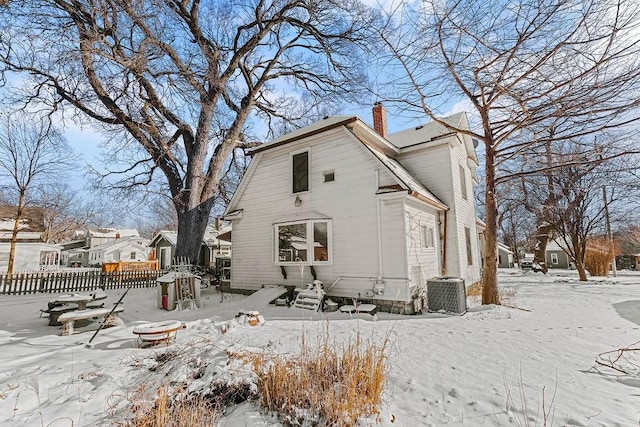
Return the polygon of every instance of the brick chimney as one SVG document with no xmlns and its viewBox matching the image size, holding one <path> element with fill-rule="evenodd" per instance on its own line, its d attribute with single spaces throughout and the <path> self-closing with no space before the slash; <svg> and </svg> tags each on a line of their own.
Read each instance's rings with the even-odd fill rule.
<svg viewBox="0 0 640 427">
<path fill-rule="evenodd" d="M 121 235 L 120 237 L 120 233 L 116 233 L 115 238 L 116 240 L 120 239 Z"/>
<path fill-rule="evenodd" d="M 387 128 L 386 111 L 382 103 L 378 102 L 374 104 L 372 109 L 373 117 L 373 122 L 374 130 L 384 138 L 387 138 Z"/>
</svg>

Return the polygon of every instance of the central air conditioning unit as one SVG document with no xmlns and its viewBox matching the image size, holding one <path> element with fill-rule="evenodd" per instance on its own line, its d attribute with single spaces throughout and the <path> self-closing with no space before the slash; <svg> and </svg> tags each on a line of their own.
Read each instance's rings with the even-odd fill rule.
<svg viewBox="0 0 640 427">
<path fill-rule="evenodd" d="M 467 311 L 466 294 L 466 289 L 464 279 L 453 277 L 437 277 L 427 280 L 427 289 L 428 311 L 435 312 L 443 311 L 453 313 L 464 313 Z"/>
</svg>

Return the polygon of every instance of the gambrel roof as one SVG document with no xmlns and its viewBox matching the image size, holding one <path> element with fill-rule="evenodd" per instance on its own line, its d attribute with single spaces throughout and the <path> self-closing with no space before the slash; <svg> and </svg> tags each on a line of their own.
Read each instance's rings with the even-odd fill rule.
<svg viewBox="0 0 640 427">
<path fill-rule="evenodd" d="M 383 137 L 356 116 L 331 116 L 268 142 L 255 148 L 250 152 L 254 158 L 245 176 L 227 208 L 225 214 L 232 212 L 235 208 L 237 202 L 244 191 L 245 186 L 260 160 L 261 153 L 267 150 L 278 147 L 338 128 L 343 128 L 353 137 L 365 146 L 367 151 L 389 171 L 397 183 L 393 188 L 387 187 L 378 189 L 378 194 L 395 191 L 405 191 L 410 195 L 441 210 L 448 210 L 447 206 L 431 192 L 401 164 L 394 157 L 401 152 L 399 148 Z"/>
</svg>

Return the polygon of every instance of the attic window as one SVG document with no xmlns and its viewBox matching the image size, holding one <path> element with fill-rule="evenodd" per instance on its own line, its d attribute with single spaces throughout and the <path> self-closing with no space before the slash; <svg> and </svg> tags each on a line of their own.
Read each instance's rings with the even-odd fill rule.
<svg viewBox="0 0 640 427">
<path fill-rule="evenodd" d="M 333 171 L 329 171 L 323 173 L 325 183 L 335 181 L 335 172 Z"/>
</svg>

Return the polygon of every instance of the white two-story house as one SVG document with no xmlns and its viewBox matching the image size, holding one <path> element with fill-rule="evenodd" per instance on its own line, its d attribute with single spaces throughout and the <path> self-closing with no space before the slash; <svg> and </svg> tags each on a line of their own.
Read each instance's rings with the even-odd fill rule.
<svg viewBox="0 0 640 427">
<path fill-rule="evenodd" d="M 413 298 L 423 290 L 428 278 L 445 275 L 464 278 L 467 285 L 480 279 L 480 262 L 472 188 L 476 180 L 477 160 L 471 138 L 434 123 L 387 135 L 385 109 L 379 104 L 374 107 L 374 130 L 357 117 L 333 116 L 259 146 L 252 151 L 252 161 L 225 213 L 225 218 L 233 222 L 231 288 L 256 289 L 269 284 L 304 286 L 315 279 L 322 281 L 329 296 L 372 300 L 378 304 L 410 307 Z M 460 114 L 444 119 L 456 126 L 468 126 L 466 116 Z"/>
</svg>

